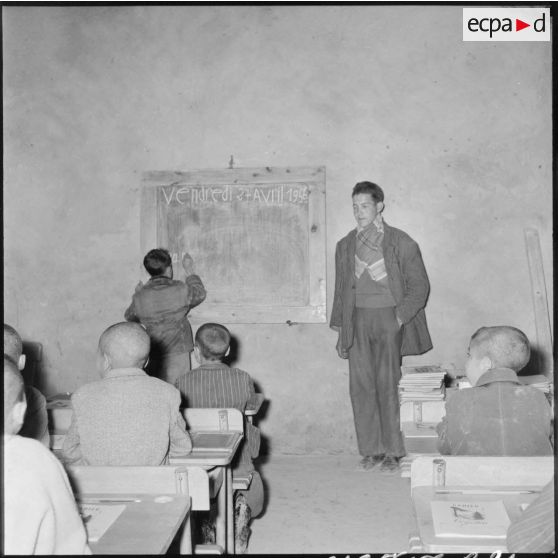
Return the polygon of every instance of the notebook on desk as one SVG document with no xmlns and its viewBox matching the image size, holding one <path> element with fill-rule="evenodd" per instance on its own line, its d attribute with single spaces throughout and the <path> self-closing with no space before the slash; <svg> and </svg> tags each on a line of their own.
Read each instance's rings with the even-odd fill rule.
<svg viewBox="0 0 558 558">
<path fill-rule="evenodd" d="M 240 436 L 239 432 L 204 431 L 203 431 L 191 431 L 190 435 L 192 443 L 192 452 L 215 452 L 232 451 L 236 442 Z"/>
<path fill-rule="evenodd" d="M 439 537 L 472 537 L 505 538 L 510 520 L 502 500 L 495 501 L 431 501 L 431 508 L 435 535 Z"/>
</svg>

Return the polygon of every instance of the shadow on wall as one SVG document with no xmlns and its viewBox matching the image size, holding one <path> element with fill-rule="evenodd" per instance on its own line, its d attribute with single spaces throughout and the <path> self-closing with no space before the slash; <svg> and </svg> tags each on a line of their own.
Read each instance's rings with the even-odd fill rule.
<svg viewBox="0 0 558 558">
<path fill-rule="evenodd" d="M 546 375 L 545 372 L 552 369 L 552 363 L 545 351 L 542 350 L 535 345 L 531 345 L 531 353 L 529 363 L 517 374 L 520 376 L 526 376 L 540 374 Z"/>
<path fill-rule="evenodd" d="M 238 338 L 231 334 L 230 349 L 229 354 L 222 361 L 230 367 L 234 367 L 236 362 L 239 360 L 241 347 Z M 269 438 L 263 435 L 260 428 L 261 443 L 260 441 L 260 456 L 258 460 L 261 464 L 266 462 L 271 450 Z M 258 413 L 254 420 L 255 425 L 267 417 L 270 405 L 270 401 L 266 398 L 263 402 Z M 265 393 L 265 392 L 257 381 L 253 380 L 256 393 Z M 245 371 L 249 374 L 250 374 L 250 371 Z"/>
<path fill-rule="evenodd" d="M 42 380 L 44 378 L 42 362 L 43 352 L 43 346 L 40 342 L 23 341 L 23 353 L 26 357 L 25 367 L 22 372 L 25 384 L 36 387 L 39 391 L 43 392 L 44 387 Z"/>
</svg>

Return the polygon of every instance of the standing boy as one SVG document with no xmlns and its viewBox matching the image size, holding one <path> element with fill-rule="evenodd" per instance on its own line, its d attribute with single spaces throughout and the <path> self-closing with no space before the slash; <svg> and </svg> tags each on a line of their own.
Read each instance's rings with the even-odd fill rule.
<svg viewBox="0 0 558 558">
<path fill-rule="evenodd" d="M 230 367 L 221 361 L 229 353 L 231 336 L 227 328 L 220 324 L 206 323 L 197 330 L 195 338 L 194 355 L 200 366 L 193 370 L 183 373 L 178 379 L 176 383 L 188 407 L 199 408 L 235 408 L 243 412 L 248 401 L 255 392 L 253 381 L 247 373 L 239 369 Z M 253 460 L 259 455 L 260 439 L 260 430 L 249 422 L 245 421 L 245 436 L 233 465 L 235 471 L 241 474 L 251 474 L 252 479 L 248 490 L 239 491 L 235 503 L 235 547 L 237 553 L 243 553 L 246 549 L 250 532 L 248 525 L 251 518 L 260 514 L 263 507 L 263 484 L 259 473 L 254 469 Z"/>
<path fill-rule="evenodd" d="M 4 356 L 4 434 L 3 438 L 4 470 L 4 530 L 4 554 L 12 555 L 90 554 L 85 531 L 67 476 L 61 464 L 51 452 L 37 441 L 16 435 L 22 424 L 26 409 L 23 379 L 15 364 Z"/>
<path fill-rule="evenodd" d="M 125 312 L 125 320 L 139 322 L 144 325 L 151 339 L 151 349 L 149 369 L 152 374 L 174 385 L 177 377 L 182 372 L 190 369 L 190 353 L 193 348 L 192 330 L 187 316 L 190 309 L 200 304 L 206 298 L 206 292 L 200 277 L 194 273 L 193 259 L 187 253 L 183 256 L 182 263 L 186 276 L 185 282 L 173 280 L 173 270 L 171 256 L 167 250 L 159 248 L 149 251 L 143 261 L 145 267 L 151 278 L 145 285 L 139 284 L 133 296 L 131 304 Z"/>
<path fill-rule="evenodd" d="M 529 341 L 523 332 L 511 326 L 480 327 L 471 337 L 466 365 L 466 373 L 472 387 L 457 391 L 446 401 L 446 415 L 437 428 L 439 436 L 438 448 L 442 454 L 459 455 L 492 455 L 509 456 L 552 455 L 551 437 L 552 433 L 551 421 L 552 417 L 550 406 L 544 394 L 534 387 L 522 385 L 516 373 L 525 367 L 530 357 Z"/>
<path fill-rule="evenodd" d="M 139 324 L 123 322 L 109 327 L 100 337 L 97 356 L 97 366 L 102 379 L 82 386 L 72 396 L 73 415 L 71 425 L 64 441 L 63 450 L 64 459 L 68 464 L 111 466 L 155 466 L 168 464 L 169 456 L 181 456 L 191 452 L 191 441 L 187 432 L 185 422 L 180 412 L 180 394 L 176 388 L 159 379 L 148 376 L 142 369 L 148 357 L 150 345 L 148 335 Z"/>
<path fill-rule="evenodd" d="M 429 283 L 418 244 L 404 232 L 389 225 L 382 220 L 384 193 L 379 186 L 370 182 L 358 182 L 352 191 L 353 211 L 358 226 L 338 242 L 335 255 L 336 269 L 335 291 L 330 326 L 338 331 L 337 352 L 341 358 L 349 358 L 350 390 L 359 451 L 362 456 L 359 467 L 365 471 L 379 464 L 382 471 L 392 472 L 398 469 L 400 458 L 406 454 L 400 427 L 398 385 L 401 374 L 401 356 L 424 353 L 432 348 L 424 311 L 429 292 Z"/>
</svg>

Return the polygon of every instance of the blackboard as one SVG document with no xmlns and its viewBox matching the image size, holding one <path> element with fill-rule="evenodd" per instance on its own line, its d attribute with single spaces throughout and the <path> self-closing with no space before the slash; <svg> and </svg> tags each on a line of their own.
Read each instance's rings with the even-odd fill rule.
<svg viewBox="0 0 558 558">
<path fill-rule="evenodd" d="M 183 171 L 155 171 L 144 173 L 142 180 L 141 247 L 143 254 L 153 247 L 165 247 L 171 252 L 175 278 L 184 279 L 181 263 L 183 253 L 189 253 L 194 259 L 196 271 L 201 277 L 208 291 L 207 300 L 195 310 L 201 320 L 237 323 L 326 322 L 325 259 L 325 167 L 284 168 L 267 167 L 238 169 Z"/>
</svg>

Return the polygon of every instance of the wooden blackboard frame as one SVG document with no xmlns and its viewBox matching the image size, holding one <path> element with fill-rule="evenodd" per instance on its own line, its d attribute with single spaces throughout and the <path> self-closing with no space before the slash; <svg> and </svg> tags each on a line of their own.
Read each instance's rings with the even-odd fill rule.
<svg viewBox="0 0 558 558">
<path fill-rule="evenodd" d="M 283 323 L 287 322 L 318 323 L 326 323 L 326 233 L 325 210 L 325 167 L 278 167 L 194 170 L 190 171 L 149 171 L 142 174 L 140 243 L 142 254 L 157 246 L 165 246 L 164 239 L 158 238 L 158 224 L 162 216 L 158 214 L 157 193 L 158 188 L 184 184 L 199 186 L 219 186 L 241 184 L 280 184 L 305 185 L 308 189 L 308 246 L 309 264 L 307 281 L 308 285 L 309 303 L 304 306 L 272 305 L 237 305 L 205 302 L 192 311 L 194 318 L 205 321 L 216 321 L 222 323 Z"/>
</svg>

